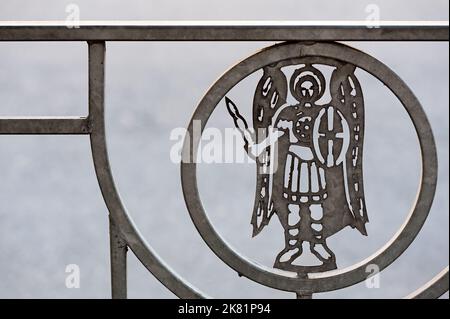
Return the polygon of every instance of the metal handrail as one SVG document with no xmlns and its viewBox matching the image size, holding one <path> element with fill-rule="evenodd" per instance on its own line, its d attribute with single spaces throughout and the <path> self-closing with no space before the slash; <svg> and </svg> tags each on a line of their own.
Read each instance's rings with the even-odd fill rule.
<svg viewBox="0 0 450 319">
<path fill-rule="evenodd" d="M 0 22 L 0 41 L 448 41 L 449 37 L 448 21 L 408 21 L 404 22 L 390 21 L 379 22 L 375 25 L 364 21 L 305 21 L 301 22 L 289 21 L 222 21 L 124 21 L 120 22 L 102 21 L 82 21 L 74 27 L 68 27 L 67 22 Z"/>
</svg>

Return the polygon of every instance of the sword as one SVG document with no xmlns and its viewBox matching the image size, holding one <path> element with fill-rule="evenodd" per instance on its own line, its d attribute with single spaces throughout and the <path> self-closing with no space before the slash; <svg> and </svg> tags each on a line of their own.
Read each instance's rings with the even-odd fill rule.
<svg viewBox="0 0 450 319">
<path fill-rule="evenodd" d="M 247 122 L 244 117 L 240 114 L 238 109 L 236 105 L 232 100 L 225 96 L 226 107 L 227 107 L 228 112 L 233 119 L 235 127 L 240 131 L 243 137 L 245 143 L 244 147 L 247 153 L 249 153 L 248 151 L 249 145 L 253 143 L 250 131 L 248 130 L 248 126 Z"/>
</svg>

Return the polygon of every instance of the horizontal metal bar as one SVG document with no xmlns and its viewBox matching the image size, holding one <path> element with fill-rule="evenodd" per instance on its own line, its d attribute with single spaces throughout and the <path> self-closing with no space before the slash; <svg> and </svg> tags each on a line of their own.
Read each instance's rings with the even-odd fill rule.
<svg viewBox="0 0 450 319">
<path fill-rule="evenodd" d="M 0 41 L 290 41 L 402 41 L 449 41 L 449 30 L 448 21 L 436 21 L 396 22 L 386 21 L 377 23 L 366 21 L 304 21 L 300 22 L 290 21 L 250 21 L 246 22 L 236 21 L 152 21 L 126 21 L 118 22 L 96 21 L 83 21 L 76 25 L 71 20 L 72 25 L 65 22 L 0 22 Z"/>
<path fill-rule="evenodd" d="M 84 117 L 34 117 L 20 118 L 16 117 L 12 118 L 8 118 L 0 117 L 0 134 L 18 135 L 25 134 L 90 134 L 91 131 L 88 118 Z"/>
</svg>

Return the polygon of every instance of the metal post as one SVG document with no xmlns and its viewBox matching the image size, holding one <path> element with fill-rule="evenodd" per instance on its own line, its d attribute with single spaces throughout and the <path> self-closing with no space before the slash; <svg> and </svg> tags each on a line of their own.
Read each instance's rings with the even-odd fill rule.
<svg viewBox="0 0 450 319">
<path fill-rule="evenodd" d="M 200 233 L 213 251 L 240 275 L 272 288 L 294 292 L 298 299 L 311 299 L 314 293 L 324 292 L 348 287 L 366 279 L 366 264 L 376 264 L 382 270 L 395 261 L 415 239 L 428 215 L 434 195 L 437 181 L 437 153 L 432 130 L 420 103 L 408 87 L 393 71 L 376 59 L 364 53 L 333 42 L 340 41 L 449 41 L 448 21 L 440 22 L 381 22 L 378 28 L 368 28 L 365 22 L 246 22 L 153 22 L 149 21 L 121 22 L 80 22 L 82 28 L 69 30 L 63 22 L 0 22 L 0 41 L 88 41 L 89 53 L 89 115 L 65 117 L 0 117 L 0 134 L 50 134 L 89 135 L 96 176 L 109 213 L 110 231 L 110 251 L 112 298 L 117 299 L 127 298 L 127 254 L 128 246 L 141 262 L 159 281 L 180 298 L 203 298 L 207 297 L 177 275 L 162 261 L 138 231 L 121 200 L 109 165 L 105 129 L 105 41 L 292 41 L 265 49 L 235 66 L 210 89 L 193 115 L 189 130 L 193 130 L 193 121 L 201 120 L 205 125 L 214 109 L 213 101 L 218 102 L 241 79 L 265 66 L 280 62 L 280 58 L 296 59 L 300 55 L 304 57 L 341 61 L 361 68 L 380 80 L 397 96 L 412 120 L 420 141 L 422 160 L 422 174 L 421 187 L 414 207 L 406 222 L 392 240 L 371 259 L 331 274 L 315 276 L 314 273 L 332 269 L 315 269 L 309 277 L 304 269 L 294 277 L 264 270 L 242 258 L 217 236 L 203 209 L 197 186 L 196 163 L 182 163 L 182 176 L 183 192 L 190 215 Z M 429 282 L 406 298 L 437 298 L 448 290 L 449 267 L 447 267 Z M 182 152 L 196 152 L 197 148 L 186 144 Z M 361 140 L 361 126 L 358 126 L 358 137 L 357 142 Z M 231 112 L 234 119 L 239 117 L 236 112 Z"/>
<path fill-rule="evenodd" d="M 110 215 L 110 249 L 111 271 L 111 276 L 112 298 L 115 299 L 127 299 L 127 251 L 128 250 L 126 242 L 122 238 L 118 229 Z"/>
<path fill-rule="evenodd" d="M 89 115 L 88 117 L 90 125 L 89 126 L 92 131 L 97 130 L 103 130 L 105 127 L 97 127 L 94 123 L 103 123 L 104 105 L 105 75 L 105 41 L 96 41 L 94 42 L 88 42 L 89 52 Z M 118 228 L 111 217 L 111 211 L 110 214 L 110 250 L 111 272 L 111 276 L 112 298 L 117 299 L 123 299 L 127 297 L 126 268 L 126 262 L 127 244 L 123 239 Z"/>
</svg>

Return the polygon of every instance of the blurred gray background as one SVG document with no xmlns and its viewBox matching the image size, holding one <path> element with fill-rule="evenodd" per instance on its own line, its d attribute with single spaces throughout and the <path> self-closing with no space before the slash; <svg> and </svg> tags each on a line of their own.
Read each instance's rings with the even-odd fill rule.
<svg viewBox="0 0 450 319">
<path fill-rule="evenodd" d="M 211 84 L 229 67 L 255 51 L 272 43 L 121 43 L 107 43 L 106 93 L 108 141 L 114 175 L 124 201 L 141 232 L 160 255 L 173 269 L 193 284 L 214 297 L 271 298 L 293 298 L 292 294 L 273 290 L 239 277 L 207 248 L 190 220 L 182 197 L 178 165 L 170 161 L 169 152 L 174 142 L 168 139 L 174 127 L 185 127 L 198 102 Z M 106 298 L 110 297 L 107 211 L 95 179 L 88 138 L 69 136 L 0 136 L 0 298 Z M 438 191 L 430 216 L 416 241 L 397 261 L 381 274 L 379 289 L 368 289 L 363 283 L 353 287 L 316 296 L 320 298 L 394 298 L 404 296 L 430 279 L 449 263 L 449 173 L 448 169 L 449 145 L 448 43 L 381 43 L 348 43 L 374 56 L 392 68 L 416 93 L 430 119 L 438 145 L 440 166 Z M 366 6 L 372 3 L 379 6 L 382 20 L 448 20 L 448 1 L 359 1 L 288 1 L 214 1 L 208 0 L 186 1 L 120 1 L 0 0 L 0 20 L 65 20 L 65 7 L 72 2 L 80 7 L 81 20 L 366 20 Z M 406 112 L 390 91 L 368 74 L 360 71 L 358 75 L 363 86 L 367 116 L 365 150 L 365 187 L 370 222 L 368 226 L 369 238 L 347 228 L 330 239 L 330 245 L 337 255 L 339 267 L 346 267 L 371 255 L 389 240 L 405 219 L 414 200 L 419 180 L 420 165 L 417 139 Z M 83 43 L 43 43 L 0 43 L 0 116 L 39 115 L 87 115 L 87 45 Z M 251 239 L 250 217 L 254 191 L 254 168 L 249 164 L 234 165 L 201 165 L 199 169 L 199 185 L 204 205 L 215 227 L 232 246 L 250 259 L 269 266 L 282 246 L 281 228 L 275 218 L 260 236 Z M 129 254 L 129 298 L 174 298 L 172 294 L 154 279 L 133 255 Z M 249 108 L 257 77 L 253 76 L 234 89 L 233 96 Z M 81 271 L 81 288 L 68 290 L 65 285 L 67 264 L 79 264 Z M 210 126 L 230 127 L 228 116 L 220 106 L 211 119 Z"/>
</svg>

